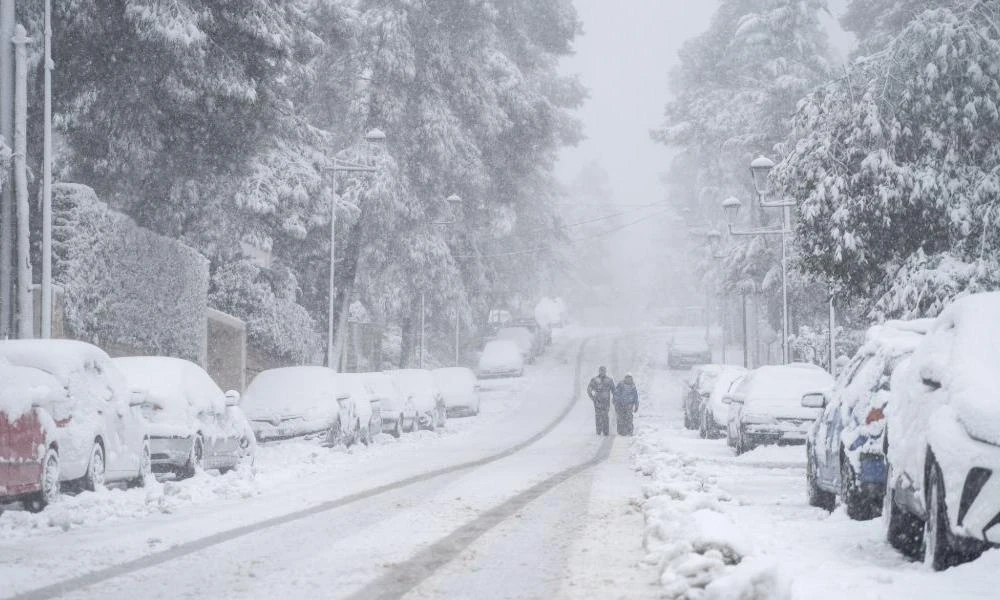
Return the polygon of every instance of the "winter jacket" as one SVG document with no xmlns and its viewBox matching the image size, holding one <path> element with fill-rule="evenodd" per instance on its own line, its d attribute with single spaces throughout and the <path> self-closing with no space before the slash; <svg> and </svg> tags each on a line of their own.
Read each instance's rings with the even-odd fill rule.
<svg viewBox="0 0 1000 600">
<path fill-rule="evenodd" d="M 596 404 L 600 404 L 605 406 L 609 405 L 614 394 L 615 382 L 611 377 L 599 375 L 593 378 L 588 385 L 587 392 L 591 400 Z"/>
<path fill-rule="evenodd" d="M 614 394 L 614 401 L 616 408 L 630 408 L 633 410 L 637 410 L 639 402 L 638 392 L 636 386 L 625 381 L 621 381 L 616 387 Z"/>
</svg>

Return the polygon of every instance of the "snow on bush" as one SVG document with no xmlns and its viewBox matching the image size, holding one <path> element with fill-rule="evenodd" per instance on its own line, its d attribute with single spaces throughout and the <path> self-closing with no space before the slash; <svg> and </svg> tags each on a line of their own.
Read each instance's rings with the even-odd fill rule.
<svg viewBox="0 0 1000 600">
<path fill-rule="evenodd" d="M 136 353 L 174 356 L 199 362 L 206 353 L 207 333 L 205 317 L 208 289 L 208 261 L 192 248 L 137 226 L 129 217 L 108 208 L 88 186 L 74 184 L 55 184 L 53 188 L 53 270 L 55 282 L 63 288 L 65 301 L 65 327 L 67 336 L 103 346 L 119 346 Z"/>
</svg>

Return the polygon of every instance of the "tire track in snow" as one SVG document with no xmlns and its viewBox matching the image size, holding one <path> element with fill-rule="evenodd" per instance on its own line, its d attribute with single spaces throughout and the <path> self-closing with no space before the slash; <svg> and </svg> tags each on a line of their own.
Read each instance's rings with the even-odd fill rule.
<svg viewBox="0 0 1000 600">
<path fill-rule="evenodd" d="M 437 571 L 452 561 L 485 534 L 513 516 L 532 502 L 562 483 L 604 462 L 610 455 L 616 435 L 612 434 L 604 439 L 596 454 L 586 461 L 557 473 L 482 514 L 387 573 L 372 581 L 359 590 L 348 596 L 346 600 L 397 600 L 428 579 Z M 582 370 L 583 348 L 576 363 L 573 398 L 578 400 L 582 391 Z M 618 372 L 620 337 L 615 337 L 612 343 L 612 372 Z M 560 416 L 560 421 L 567 416 L 568 412 Z"/>
<path fill-rule="evenodd" d="M 573 394 L 565 407 L 549 425 L 531 437 L 499 453 L 475 460 L 431 471 L 323 503 L 305 509 L 183 543 L 165 550 L 9 597 L 9 600 L 46 600 L 96 585 L 100 583 L 172 561 L 262 530 L 280 526 L 396 490 L 446 475 L 487 465 L 515 454 L 545 437 L 569 416 L 579 397 L 583 358 L 590 341 L 603 338 L 591 338 L 583 342 L 577 349 Z M 604 442 L 610 454 L 610 437 Z M 613 345 L 616 349 L 618 341 L 616 337 Z"/>
</svg>

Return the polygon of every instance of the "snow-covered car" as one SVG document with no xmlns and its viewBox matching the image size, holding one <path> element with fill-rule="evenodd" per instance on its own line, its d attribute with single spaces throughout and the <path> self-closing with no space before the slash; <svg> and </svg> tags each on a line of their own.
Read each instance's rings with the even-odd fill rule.
<svg viewBox="0 0 1000 600">
<path fill-rule="evenodd" d="M 802 406 L 802 399 L 806 394 L 825 391 L 833 387 L 834 379 L 827 371 L 815 365 L 804 363 L 794 363 L 787 365 L 759 367 L 746 375 L 722 401 L 730 405 L 727 433 L 728 443 L 735 448 L 737 454 L 742 454 L 760 445 L 771 444 L 803 444 L 808 432 L 821 410 Z"/>
<path fill-rule="evenodd" d="M 723 368 L 721 365 L 706 364 L 695 366 L 688 377 L 684 381 L 682 389 L 682 404 L 684 416 L 684 425 L 686 429 L 694 430 L 698 428 L 704 404 L 713 387 L 716 378 Z"/>
<path fill-rule="evenodd" d="M 448 416 L 475 416 L 479 414 L 480 408 L 480 400 L 479 387 L 475 373 L 470 369 L 463 367 L 440 368 L 432 371 L 435 383 L 444 400 Z"/>
<path fill-rule="evenodd" d="M 0 340 L 0 358 L 15 366 L 34 368 L 46 373 L 59 384 L 59 389 L 45 395 L 43 407 L 55 426 L 51 439 L 58 450 L 59 481 L 70 486 L 91 490 L 110 482 L 124 482 L 130 485 L 142 485 L 151 471 L 151 451 L 144 421 L 139 413 L 140 398 L 138 393 L 131 393 L 124 378 L 104 351 L 88 343 L 69 340 Z"/>
<path fill-rule="evenodd" d="M 701 364 L 711 364 L 713 359 L 711 350 L 707 340 L 703 334 L 678 334 L 673 335 L 668 345 L 668 368 L 673 369 L 686 369 Z"/>
<path fill-rule="evenodd" d="M 352 427 L 334 427 L 330 429 L 327 442 L 331 445 L 343 444 L 348 445 L 358 442 L 368 445 L 374 440 L 375 435 L 381 432 L 382 427 L 380 402 L 374 393 L 374 389 L 367 375 L 363 373 L 336 373 L 335 378 L 335 388 L 342 397 L 345 393 L 350 398 L 346 401 L 353 406 L 355 422 Z"/>
<path fill-rule="evenodd" d="M 477 368 L 477 376 L 482 379 L 506 377 L 521 377 L 524 373 L 524 359 L 517 344 L 509 340 L 492 340 L 486 343 L 479 358 Z"/>
<path fill-rule="evenodd" d="M 732 390 L 734 386 L 748 371 L 743 367 L 731 365 L 725 365 L 715 377 L 711 390 L 703 404 L 698 426 L 700 437 L 707 439 L 713 439 L 725 436 L 728 418 L 729 408 L 722 400 Z"/>
<path fill-rule="evenodd" d="M 912 556 L 923 553 L 925 563 L 937 570 L 969 560 L 989 545 L 1000 546 L 1000 392 L 997 385 L 1000 362 L 996 341 L 1000 340 L 1000 292 L 964 296 L 945 308 L 916 348 L 911 358 L 894 373 L 891 383 L 893 396 L 887 409 L 888 475 L 883 514 L 889 543 Z"/>
<path fill-rule="evenodd" d="M 273 369 L 262 371 L 253 379 L 243 395 L 241 406 L 249 421 L 258 441 L 282 439 L 320 433 L 328 434 L 332 430 L 340 432 L 345 439 L 355 440 L 357 417 L 349 395 L 339 391 L 336 386 L 336 372 L 326 367 L 316 366 L 300 366 Z"/>
<path fill-rule="evenodd" d="M 420 428 L 433 431 L 445 425 L 447 420 L 447 411 L 444 400 L 435 383 L 433 375 L 429 370 L 419 369 L 405 369 L 387 372 L 393 377 L 401 391 L 417 408 Z"/>
<path fill-rule="evenodd" d="M 256 442 L 250 425 L 239 406 L 240 394 L 235 391 L 223 392 L 207 372 L 198 365 L 182 359 L 166 357 L 125 357 L 112 360 L 132 388 L 142 388 L 145 393 L 141 408 L 147 424 L 153 470 L 157 472 L 171 472 L 181 477 L 192 477 L 198 469 L 216 469 L 224 473 L 242 464 L 253 464 L 256 448 Z"/>
<path fill-rule="evenodd" d="M 822 415 L 816 420 L 807 437 L 807 457 L 806 480 L 809 504 L 832 510 L 838 495 L 851 518 L 861 520 L 873 518 L 880 513 L 885 491 L 886 471 L 884 447 L 885 411 L 891 395 L 890 380 L 893 370 L 912 352 L 930 325 L 930 320 L 923 319 L 909 322 L 891 321 L 868 329 L 865 342 L 839 377 L 831 393 L 814 393 L 803 398 L 803 406 L 823 409 Z"/>
<path fill-rule="evenodd" d="M 64 389 L 54 377 L 38 369 L 11 365 L 0 359 L 0 459 L 0 503 L 21 502 L 28 510 L 39 511 L 59 497 L 60 491 L 59 448 L 55 438 L 56 428 L 49 411 L 58 400 Z"/>
<path fill-rule="evenodd" d="M 396 382 L 389 374 L 379 372 L 365 374 L 374 397 L 378 399 L 381 418 L 382 431 L 398 438 L 405 432 L 411 432 L 417 430 L 419 423 L 418 412 L 411 398 L 403 394 Z"/>
<path fill-rule="evenodd" d="M 524 327 L 506 327 L 499 329 L 496 335 L 496 340 L 506 340 L 514 342 L 517 346 L 525 362 L 529 364 L 533 363 L 536 357 L 536 344 L 535 337 L 529 329 Z"/>
</svg>

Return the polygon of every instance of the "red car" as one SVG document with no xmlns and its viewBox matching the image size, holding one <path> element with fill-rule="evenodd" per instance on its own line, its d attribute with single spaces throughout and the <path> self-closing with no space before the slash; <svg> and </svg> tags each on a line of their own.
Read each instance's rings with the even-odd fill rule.
<svg viewBox="0 0 1000 600">
<path fill-rule="evenodd" d="M 60 492 L 60 471 L 58 446 L 53 437 L 55 425 L 46 407 L 64 388 L 54 377 L 38 369 L 0 363 L 0 430 L 0 502 L 21 501 L 28 510 L 38 511 L 57 498 Z"/>
</svg>

